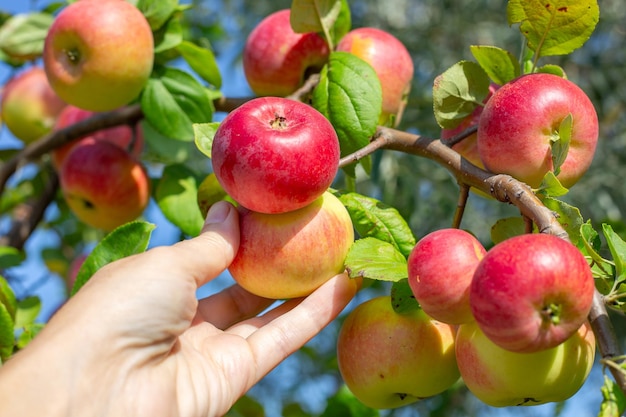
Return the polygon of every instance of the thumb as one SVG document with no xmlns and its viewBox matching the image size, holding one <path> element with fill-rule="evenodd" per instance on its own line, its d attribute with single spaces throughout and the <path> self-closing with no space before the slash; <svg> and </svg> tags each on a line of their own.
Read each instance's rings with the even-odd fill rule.
<svg viewBox="0 0 626 417">
<path fill-rule="evenodd" d="M 234 258 L 239 246 L 239 226 L 238 213 L 233 205 L 225 201 L 221 201 L 212 205 L 208 213 L 202 230 L 199 236 L 176 244 L 172 247 L 176 252 L 177 258 L 175 262 L 185 269 L 194 278 L 197 285 L 201 286 L 217 276 L 228 267 Z"/>
</svg>

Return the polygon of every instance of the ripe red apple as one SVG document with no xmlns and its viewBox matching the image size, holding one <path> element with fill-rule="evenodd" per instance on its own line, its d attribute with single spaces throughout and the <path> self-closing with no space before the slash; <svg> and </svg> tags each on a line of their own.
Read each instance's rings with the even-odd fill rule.
<svg viewBox="0 0 626 417">
<path fill-rule="evenodd" d="M 539 186 L 545 174 L 553 169 L 551 142 L 564 119 L 571 113 L 573 120 L 569 151 L 557 177 L 564 187 L 568 188 L 575 184 L 588 169 L 593 159 L 599 133 L 597 114 L 592 103 L 586 94 L 575 83 L 552 74 L 537 73 L 522 76 L 500 87 L 486 104 L 481 115 L 477 135 L 477 145 L 480 158 L 487 169 L 495 173 L 509 174 L 535 188 Z"/>
<path fill-rule="evenodd" d="M 142 214 L 148 203 L 150 195 L 149 191 L 150 185 L 148 176 L 140 162 L 126 151 L 111 143 L 104 141 L 95 141 L 87 143 L 82 143 L 74 147 L 67 156 L 59 174 L 61 190 L 69 207 L 81 221 L 95 228 L 110 231 L 123 224 L 136 219 Z"/>
<path fill-rule="evenodd" d="M 354 234 L 351 219 L 346 209 L 337 197 L 326 191 L 322 196 L 303 208 L 298 210 L 280 214 L 265 214 L 243 209 L 240 213 L 240 246 L 235 258 L 229 267 L 229 271 L 236 282 L 251 293 L 267 298 L 282 299 L 306 296 L 329 279 L 344 271 L 344 261 L 354 240 Z"/>
<path fill-rule="evenodd" d="M 55 19 L 48 32 L 44 45 L 43 58 L 45 70 L 51 85 L 58 95 L 68 103 L 91 111 L 109 111 L 127 104 L 138 96 L 146 83 L 152 71 L 154 51 L 154 43 L 151 29 L 146 19 L 136 7 L 124 0 L 81 0 L 65 7 Z"/>
<path fill-rule="evenodd" d="M 139 157 L 143 149 L 144 145 L 143 132 L 139 123 L 134 129 L 127 125 L 122 125 L 100 130 L 80 139 L 68 143 L 52 151 L 51 153 L 53 165 L 58 169 L 69 152 L 75 145 L 86 141 L 103 140 L 108 141 L 128 151 L 134 156 Z M 55 130 L 59 130 L 75 124 L 96 115 L 97 113 L 82 109 L 68 104 L 59 115 L 56 122 Z"/>
<path fill-rule="evenodd" d="M 45 72 L 41 67 L 34 66 L 22 72 L 10 80 L 5 86 L 2 94 L 1 109 L 2 120 L 14 136 L 27 144 L 32 142 L 51 131 L 59 114 L 66 105 L 56 94 L 49 85 Z"/>
<path fill-rule="evenodd" d="M 397 125 L 400 120 L 410 92 L 414 69 L 413 61 L 406 47 L 396 37 L 385 31 L 370 27 L 356 28 L 346 34 L 337 45 L 336 50 L 349 52 L 369 63 L 374 69 L 381 83 L 383 99 L 382 111 L 380 124 L 384 125 L 388 124 Z"/>
<path fill-rule="evenodd" d="M 473 314 L 482 331 L 497 345 L 508 350 L 518 352 L 534 352 L 551 348 L 565 341 L 584 323 L 590 310 L 595 286 L 591 270 L 584 256 L 574 245 L 553 235 L 543 234 L 524 234 L 503 241 L 491 248 L 480 262 L 474 274 L 470 289 L 470 303 Z"/>
<path fill-rule="evenodd" d="M 415 297 L 425 312 L 434 319 L 451 324 L 460 324 L 473 320 L 469 299 L 469 290 L 475 270 L 486 252 L 482 244 L 470 233 L 459 229 L 450 228 L 433 231 L 420 239 L 412 250 L 408 259 L 408 281 Z"/>
<path fill-rule="evenodd" d="M 595 351 L 595 337 L 588 323 L 584 323 L 573 335 L 562 343 L 549 349 L 532 353 L 516 353 L 501 348 L 488 339 L 475 322 L 463 324 L 458 328 L 456 340 L 456 357 L 461 376 L 468 389 L 481 401 L 491 406 L 497 407 L 538 405 L 550 402 L 560 402 L 569 398 L 577 392 L 588 377 L 594 361 Z"/>
<path fill-rule="evenodd" d="M 452 146 L 453 149 L 474 165 L 484 169 L 484 165 L 481 161 L 477 146 L 477 133 L 474 133 Z M 449 129 L 443 128 L 441 132 L 441 139 L 444 141 L 453 137 L 463 132 L 467 129 L 473 126 L 477 126 L 481 116 L 484 106 L 477 106 L 470 116 L 466 117 L 456 128 Z M 492 83 L 489 88 L 489 92 L 487 96 L 483 101 L 483 105 L 490 99 L 493 94 L 499 87 L 498 85 Z"/>
<path fill-rule="evenodd" d="M 286 96 L 292 93 L 302 85 L 308 72 L 318 72 L 327 61 L 330 51 L 326 41 L 318 33 L 297 33 L 293 31 L 290 21 L 290 9 L 284 9 L 269 15 L 258 24 L 248 36 L 243 52 L 243 67 L 246 78 L 253 92 L 260 96 Z"/>
<path fill-rule="evenodd" d="M 459 378 L 454 349 L 455 330 L 452 326 L 434 320 L 427 316 L 423 310 L 418 309 L 406 314 L 398 314 L 393 310 L 390 296 L 381 296 L 364 302 L 348 314 L 339 333 L 337 343 L 337 357 L 339 370 L 345 383 L 350 390 L 363 404 L 376 409 L 387 409 L 401 407 L 425 398 L 436 395 L 450 388 Z"/>
<path fill-rule="evenodd" d="M 251 100 L 233 111 L 222 121 L 214 137 L 212 148 L 213 169 L 220 184 L 233 199 L 248 209 L 264 213 L 278 213 L 300 209 L 316 199 L 331 185 L 338 170 L 340 154 L 338 137 L 331 123 L 320 113 L 311 106 L 297 101 L 275 97 L 265 97 Z"/>
</svg>

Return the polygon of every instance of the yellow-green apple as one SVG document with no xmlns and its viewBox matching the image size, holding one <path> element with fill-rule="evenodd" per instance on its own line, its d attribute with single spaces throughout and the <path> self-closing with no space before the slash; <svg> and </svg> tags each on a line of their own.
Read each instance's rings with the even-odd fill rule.
<svg viewBox="0 0 626 417">
<path fill-rule="evenodd" d="M 595 285 L 591 270 L 584 256 L 573 244 L 553 235 L 535 233 L 516 236 L 505 240 L 492 247 L 482 259 L 475 271 L 470 288 L 470 304 L 475 320 L 487 337 L 500 347 L 514 352 L 535 352 L 553 347 L 565 341 L 584 323 L 591 307 Z"/>
<path fill-rule="evenodd" d="M 441 131 L 441 138 L 444 143 L 455 136 L 462 133 L 470 127 L 477 126 L 485 104 L 493 94 L 499 87 L 498 85 L 491 83 L 489 88 L 489 92 L 487 96 L 483 101 L 483 105 L 478 105 L 474 110 L 471 115 L 462 120 L 460 124 L 454 128 L 443 128 Z M 484 169 L 484 165 L 480 159 L 477 146 L 477 133 L 475 132 L 452 146 L 453 149 L 474 165 Z"/>
<path fill-rule="evenodd" d="M 589 168 L 595 152 L 599 131 L 597 114 L 592 103 L 584 91 L 573 82 L 552 74 L 536 73 L 521 76 L 499 88 L 492 96 L 486 104 L 481 115 L 477 135 L 477 146 L 480 157 L 486 168 L 495 173 L 509 174 L 535 188 L 539 187 L 543 178 L 548 171 L 554 171 L 551 148 L 553 143 L 559 138 L 559 128 L 568 115 L 572 115 L 572 121 L 569 150 L 557 176 L 563 186 L 568 188 L 575 184 Z"/>
<path fill-rule="evenodd" d="M 44 71 L 41 67 L 33 66 L 14 77 L 6 84 L 2 94 L 1 109 L 2 119 L 11 133 L 17 138 L 27 144 L 36 140 L 53 129 L 58 116 L 66 105 L 50 87 Z"/>
<path fill-rule="evenodd" d="M 451 324 L 459 324 L 473 320 L 469 301 L 470 287 L 474 273 L 480 261 L 487 252 L 478 239 L 468 232 L 459 229 L 447 228 L 432 232 L 421 238 L 412 250 L 408 259 L 408 281 L 412 292 L 424 311 L 434 319 Z"/>
<path fill-rule="evenodd" d="M 292 93 L 300 87 L 309 73 L 319 72 L 327 61 L 330 51 L 327 43 L 318 33 L 297 33 L 293 31 L 290 21 L 290 9 L 285 9 L 270 14 L 257 25 L 248 36 L 243 52 L 243 63 L 244 73 L 249 85 L 254 93 L 260 96 L 278 96 L 283 97 Z"/>
<path fill-rule="evenodd" d="M 462 378 L 467 387 L 478 399 L 491 406 L 497 407 L 538 405 L 550 402 L 560 402 L 569 398 L 577 392 L 586 380 L 593 365 L 595 353 L 595 337 L 588 323 L 584 323 L 572 336 L 559 345 L 542 351 L 531 353 L 516 353 L 501 348 L 488 339 L 475 322 L 462 324 L 458 327 L 455 347 L 458 366 Z"/>
<path fill-rule="evenodd" d="M 302 208 L 318 198 L 331 184 L 337 173 L 340 155 L 338 137 L 331 123 L 318 111 L 304 103 L 280 97 L 262 97 L 251 100 L 231 112 L 221 123 L 214 137 L 211 154 L 213 169 L 220 184 L 233 199 L 248 209 L 264 213 L 281 213 Z"/>
<path fill-rule="evenodd" d="M 128 125 L 121 125 L 96 131 L 87 136 L 68 143 L 60 147 L 53 150 L 51 154 L 53 165 L 59 170 L 63 161 L 71 149 L 79 143 L 83 143 L 87 141 L 102 140 L 108 141 L 128 151 L 134 156 L 139 157 L 143 149 L 144 145 L 143 133 L 140 124 L 136 124 L 134 129 Z M 58 116 L 54 129 L 59 130 L 70 126 L 96 115 L 97 113 L 82 109 L 72 105 L 67 105 Z"/>
<path fill-rule="evenodd" d="M 283 299 L 306 296 L 333 276 L 344 271 L 344 261 L 354 240 L 353 226 L 349 214 L 339 199 L 329 192 L 325 192 L 322 196 L 301 209 L 281 214 L 267 214 L 255 212 L 245 209 L 240 209 L 240 245 L 237 253 L 228 270 L 237 283 L 250 292 L 266 298 Z"/>
<path fill-rule="evenodd" d="M 67 6 L 57 15 L 46 36 L 43 54 L 44 67 L 51 85 L 58 95 L 68 103 L 91 111 L 109 111 L 127 104 L 138 96 L 151 74 L 154 56 L 154 42 L 151 29 L 145 17 L 136 7 L 124 0 L 81 0 Z"/>
<path fill-rule="evenodd" d="M 413 61 L 407 49 L 401 41 L 391 34 L 380 29 L 369 27 L 365 27 L 352 30 L 342 37 L 335 50 L 349 52 L 369 63 L 374 69 L 377 74 L 381 84 L 383 98 L 382 111 L 379 124 L 388 125 L 397 125 L 400 121 L 404 109 L 406 105 L 414 72 Z"/>
<path fill-rule="evenodd" d="M 136 219 L 141 215 L 149 202 L 150 192 L 150 183 L 146 171 L 138 160 L 125 150 L 107 141 L 94 141 L 77 145 L 68 153 L 59 173 L 60 186 L 68 206 L 81 221 L 95 228 L 110 231 L 123 224 Z"/>
<path fill-rule="evenodd" d="M 361 303 L 347 315 L 338 335 L 337 344 L 338 368 L 347 387 L 363 404 L 376 409 L 389 409 L 404 406 L 425 398 L 436 395 L 450 388 L 459 378 L 459 371 L 456 364 L 454 343 L 455 333 L 453 326 L 433 320 L 422 310 L 418 308 L 405 314 L 398 314 L 393 309 L 390 296 L 380 296 Z"/>
</svg>

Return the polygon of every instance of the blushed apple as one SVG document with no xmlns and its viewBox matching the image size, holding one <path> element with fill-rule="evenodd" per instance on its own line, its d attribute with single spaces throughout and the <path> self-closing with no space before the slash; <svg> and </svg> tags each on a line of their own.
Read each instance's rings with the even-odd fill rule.
<svg viewBox="0 0 626 417">
<path fill-rule="evenodd" d="M 282 299 L 306 296 L 334 276 L 344 271 L 344 261 L 354 240 L 353 226 L 348 212 L 339 199 L 328 191 L 313 202 L 298 210 L 280 214 L 264 214 L 244 209 L 240 211 L 240 243 L 238 251 L 229 268 L 229 272 L 237 283 L 251 293 L 267 298 Z"/>
<path fill-rule="evenodd" d="M 381 125 L 397 125 L 401 118 L 410 92 L 414 69 L 413 61 L 406 47 L 399 39 L 387 32 L 380 29 L 370 27 L 356 28 L 349 32 L 341 39 L 336 48 L 337 51 L 349 52 L 369 63 L 374 69 L 381 83 L 383 99 L 382 112 L 380 120 Z"/>
<path fill-rule="evenodd" d="M 231 112 L 221 123 L 214 137 L 211 156 L 214 171 L 218 180 L 229 196 L 248 209 L 264 213 L 281 213 L 302 208 L 317 199 L 332 183 L 338 170 L 340 154 L 338 137 L 331 123 L 318 111 L 305 103 L 278 97 L 264 97 L 251 100 Z"/>
<path fill-rule="evenodd" d="M 337 357 L 339 370 L 345 383 L 350 390 L 363 404 L 376 409 L 389 409 L 404 406 L 425 398 L 436 395 L 450 388 L 459 378 L 454 346 L 455 332 L 453 326 L 432 320 L 422 309 L 416 309 L 406 314 L 398 314 L 393 310 L 390 296 L 381 296 L 362 303 L 349 313 L 342 325 L 337 339 Z"/>
<path fill-rule="evenodd" d="M 103 140 L 108 141 L 126 150 L 136 157 L 139 157 L 143 149 L 144 145 L 143 130 L 138 122 L 134 128 L 128 125 L 121 125 L 105 129 L 99 130 L 87 136 L 68 143 L 60 147 L 53 150 L 51 154 L 53 165 L 59 170 L 63 161 L 71 149 L 79 143 L 83 143 L 86 141 Z M 70 126 L 96 115 L 97 113 L 82 109 L 68 104 L 59 115 L 56 122 L 54 129 L 59 130 Z"/>
<path fill-rule="evenodd" d="M 122 148 L 105 141 L 96 141 L 77 145 L 68 154 L 59 174 L 61 190 L 69 207 L 81 221 L 95 228 L 110 231 L 141 216 L 149 201 L 150 193 L 150 183 L 146 171 L 139 161 Z"/>
<path fill-rule="evenodd" d="M 573 82 L 552 74 L 536 73 L 522 76 L 504 85 L 497 90 L 486 104 L 481 115 L 477 135 L 477 146 L 480 157 L 486 168 L 495 173 L 501 173 L 510 175 L 534 188 L 538 188 L 546 172 L 554 170 L 551 149 L 552 141 L 557 137 L 559 128 L 564 119 L 571 114 L 573 119 L 569 151 L 557 177 L 563 186 L 568 188 L 575 184 L 588 169 L 593 159 L 599 133 L 598 118 L 593 104 L 583 90 Z"/>
<path fill-rule="evenodd" d="M 297 33 L 293 31 L 290 21 L 290 9 L 284 9 L 271 14 L 262 20 L 249 34 L 243 50 L 243 67 L 246 78 L 253 92 L 260 96 L 276 96 L 283 97 L 292 93 L 302 85 L 309 72 L 319 72 L 327 61 L 330 52 L 327 42 L 318 33 Z"/>
<path fill-rule="evenodd" d="M 67 104 L 59 98 L 49 85 L 45 72 L 41 67 L 33 66 L 14 77 L 5 85 L 1 102 L 1 114 L 2 120 L 12 134 L 26 144 L 33 142 L 52 130 L 60 113 Z"/>
<path fill-rule="evenodd" d="M 437 230 L 430 233 L 420 239 L 412 250 L 408 259 L 408 282 L 415 297 L 425 312 L 434 319 L 451 324 L 459 324 L 474 320 L 469 301 L 470 287 L 474 273 L 480 261 L 486 253 L 485 247 L 471 234 L 463 230 L 451 228 Z"/>
<path fill-rule="evenodd" d="M 146 19 L 138 9 L 127 1 L 119 0 L 81 0 L 67 6 L 57 15 L 46 36 L 43 54 L 44 67 L 51 85 L 55 92 L 68 103 L 91 111 L 109 111 L 125 105 L 137 97 L 145 85 L 152 71 L 154 56 L 154 42 L 151 29 Z"/>
<path fill-rule="evenodd" d="M 529 406 L 564 401 L 574 395 L 581 387 L 587 378 L 593 366 L 595 354 L 595 337 L 588 323 L 581 325 L 574 334 L 562 343 L 546 350 L 532 353 L 516 353 L 501 348 L 489 340 L 474 321 L 459 326 L 456 338 L 456 357 L 461 376 L 468 389 L 480 400 L 486 404 L 496 407 L 521 406 Z"/>
<path fill-rule="evenodd" d="M 595 287 L 591 269 L 582 253 L 572 244 L 556 236 L 547 234 L 524 234 L 504 240 L 490 249 L 480 262 L 474 274 L 470 289 L 470 304 L 475 320 L 487 337 L 500 347 L 515 352 L 534 352 L 554 347 L 568 339 L 585 321 L 590 310 Z"/>
</svg>

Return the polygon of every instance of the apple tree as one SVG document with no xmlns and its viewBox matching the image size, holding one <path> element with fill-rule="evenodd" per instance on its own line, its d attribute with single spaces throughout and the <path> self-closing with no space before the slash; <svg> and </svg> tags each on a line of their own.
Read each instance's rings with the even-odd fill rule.
<svg viewBox="0 0 626 417">
<path fill-rule="evenodd" d="M 304 400 L 279 401 L 280 415 L 367 416 L 441 412 L 460 415 L 474 400 L 483 408 L 567 404 L 588 380 L 594 366 L 602 377 L 595 390 L 598 416 L 620 416 L 626 408 L 626 368 L 622 351 L 626 245 L 618 215 L 596 215 L 622 181 L 618 146 L 604 142 L 620 125 L 607 116 L 612 93 L 581 81 L 597 79 L 606 68 L 577 62 L 604 62 L 591 41 L 604 19 L 596 0 L 509 1 L 490 10 L 477 0 L 461 11 L 443 1 L 439 6 L 411 5 L 411 10 L 431 16 L 414 25 L 428 25 L 430 41 L 384 30 L 375 2 L 299 0 L 263 6 L 253 3 L 232 13 L 244 16 L 245 38 L 231 45 L 225 22 L 205 21 L 207 2 L 167 0 L 83 0 L 51 3 L 27 12 L 2 15 L 0 53 L 10 75 L 3 86 L 0 116 L 16 144 L 0 150 L 0 358 L 2 363 L 28 344 L 46 324 L 38 315 L 45 300 L 22 287 L 24 264 L 35 257 L 44 261 L 47 280 L 62 277 L 70 298 L 105 264 L 149 249 L 160 226 L 173 230 L 169 243 L 199 235 L 208 207 L 224 198 L 240 208 L 242 246 L 225 279 L 258 294 L 279 300 L 308 295 L 322 281 L 343 270 L 363 284 L 354 302 L 331 328 L 297 354 L 301 369 L 310 364 L 306 386 L 328 392 L 313 409 Z M 229 415 L 265 415 L 272 406 L 263 398 L 277 386 L 263 381 L 233 407 Z M 245 94 L 230 95 L 236 74 L 222 68 L 220 58 L 235 49 L 234 66 L 246 82 Z M 498 23 L 490 42 L 465 43 L 463 31 L 478 30 L 486 21 Z M 463 45 L 447 56 L 437 50 L 445 41 Z M 598 155 L 609 162 L 612 182 L 598 165 Z M 598 198 L 585 205 L 579 199 L 599 190 Z M 54 238 L 31 247 L 40 232 Z M 446 28 L 431 25 L 443 12 Z M 593 178 L 610 189 L 594 188 Z M 291 386 L 302 383 L 292 374 Z"/>
</svg>

